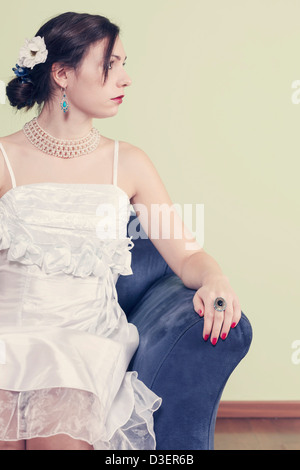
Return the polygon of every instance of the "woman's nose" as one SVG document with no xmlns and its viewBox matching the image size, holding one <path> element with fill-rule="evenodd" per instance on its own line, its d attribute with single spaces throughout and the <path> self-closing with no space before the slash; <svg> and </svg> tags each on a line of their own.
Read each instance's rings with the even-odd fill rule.
<svg viewBox="0 0 300 470">
<path fill-rule="evenodd" d="M 131 79 L 125 70 L 124 72 L 123 70 L 123 74 L 119 81 L 119 84 L 122 88 L 122 86 L 130 86 L 132 84 L 132 80 Z"/>
</svg>

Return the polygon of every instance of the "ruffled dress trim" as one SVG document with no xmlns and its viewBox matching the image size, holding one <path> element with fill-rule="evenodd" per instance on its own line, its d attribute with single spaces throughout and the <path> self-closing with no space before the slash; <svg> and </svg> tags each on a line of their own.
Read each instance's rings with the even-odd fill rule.
<svg viewBox="0 0 300 470">
<path fill-rule="evenodd" d="M 105 413 L 98 398 L 95 394 L 82 390 L 67 388 L 53 388 L 20 392 L 0 390 L 0 440 L 12 441 L 17 440 L 26 440 L 38 437 L 48 437 L 58 434 L 66 434 L 75 439 L 86 441 L 97 450 L 150 450 L 155 449 L 156 445 L 153 422 L 153 414 L 161 404 L 161 398 L 158 397 L 139 380 L 136 372 L 127 372 L 124 378 L 124 383 L 119 392 L 111 409 L 116 417 L 116 408 L 122 406 L 123 422 L 116 420 L 113 415 L 108 415 L 105 423 Z M 124 398 L 130 402 L 124 411 Z"/>
<path fill-rule="evenodd" d="M 132 257 L 131 250 L 134 245 L 132 240 L 132 236 L 122 238 L 103 240 L 97 238 L 83 241 L 76 251 L 67 241 L 56 243 L 37 243 L 17 220 L 13 220 L 6 211 L 4 206 L 0 204 L 0 250 L 7 250 L 7 259 L 11 261 L 16 261 L 26 265 L 37 265 L 47 274 L 58 272 L 62 272 L 84 278 L 92 275 L 100 277 L 106 274 L 108 266 L 114 274 L 128 275 L 133 274 L 131 266 Z"/>
</svg>

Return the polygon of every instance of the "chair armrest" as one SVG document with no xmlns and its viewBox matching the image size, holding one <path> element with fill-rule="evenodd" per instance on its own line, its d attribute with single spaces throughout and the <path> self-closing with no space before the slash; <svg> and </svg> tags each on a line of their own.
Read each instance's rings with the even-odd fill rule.
<svg viewBox="0 0 300 470">
<path fill-rule="evenodd" d="M 222 392 L 231 373 L 246 354 L 250 346 L 252 338 L 252 331 L 250 323 L 244 314 L 235 329 L 231 330 L 226 340 L 219 340 L 215 346 L 203 340 L 202 335 L 204 320 L 195 313 L 192 300 L 196 291 L 187 288 L 175 274 L 165 276 L 152 285 L 130 314 L 128 320 L 137 326 L 140 337 L 139 347 L 130 364 L 129 369 L 137 371 L 140 379 L 162 399 L 162 405 L 154 415 L 157 449 L 171 450 L 188 449 L 214 449 L 214 431 L 217 412 Z"/>
</svg>

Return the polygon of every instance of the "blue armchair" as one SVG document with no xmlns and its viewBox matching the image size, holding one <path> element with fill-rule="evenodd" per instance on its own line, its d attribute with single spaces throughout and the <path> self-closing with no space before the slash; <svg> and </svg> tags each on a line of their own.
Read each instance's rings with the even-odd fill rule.
<svg viewBox="0 0 300 470">
<path fill-rule="evenodd" d="M 225 341 L 219 339 L 215 346 L 202 339 L 203 320 L 194 310 L 192 301 L 195 291 L 186 287 L 181 280 L 170 268 L 144 232 L 136 215 L 132 213 L 128 226 L 134 221 L 145 238 L 133 238 L 134 246 L 132 250 L 132 265 L 133 275 L 119 277 L 116 287 L 120 304 L 127 316 L 128 321 L 136 325 L 140 336 L 140 344 L 129 366 L 129 370 L 136 370 L 140 379 L 162 399 L 162 406 L 153 416 L 158 450 L 208 450 L 214 448 L 214 435 L 217 412 L 223 390 L 231 373 L 247 353 L 252 339 L 252 331 L 250 323 L 244 314 L 236 328 L 231 330 Z"/>
</svg>

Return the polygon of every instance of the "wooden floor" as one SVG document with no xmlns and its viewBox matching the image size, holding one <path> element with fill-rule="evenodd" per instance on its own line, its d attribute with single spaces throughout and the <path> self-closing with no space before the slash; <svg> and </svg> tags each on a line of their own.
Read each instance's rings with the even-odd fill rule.
<svg viewBox="0 0 300 470">
<path fill-rule="evenodd" d="M 265 418 L 256 419 L 252 418 L 237 418 L 231 419 L 225 418 L 221 418 L 216 421 L 215 440 L 215 450 L 300 450 L 300 419 L 285 418 L 273 418 L 269 419 Z"/>
</svg>

